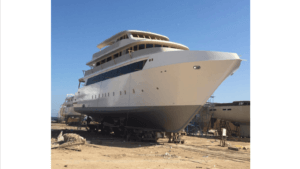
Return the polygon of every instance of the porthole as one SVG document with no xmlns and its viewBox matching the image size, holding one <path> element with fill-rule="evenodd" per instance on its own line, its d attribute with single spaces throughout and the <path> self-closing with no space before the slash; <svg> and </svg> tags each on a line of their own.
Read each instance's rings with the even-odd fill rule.
<svg viewBox="0 0 300 169">
<path fill-rule="evenodd" d="M 195 70 L 202 68 L 198 65 L 196 65 L 192 67 L 194 68 L 192 69 L 196 69 Z"/>
</svg>

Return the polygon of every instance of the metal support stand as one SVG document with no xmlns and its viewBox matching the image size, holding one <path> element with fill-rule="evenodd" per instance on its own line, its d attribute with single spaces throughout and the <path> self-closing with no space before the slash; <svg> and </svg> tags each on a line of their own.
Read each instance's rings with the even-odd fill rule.
<svg viewBox="0 0 300 169">
<path fill-rule="evenodd" d="M 225 147 L 227 137 L 226 136 L 226 129 L 224 128 L 222 128 L 222 134 L 220 142 L 221 147 Z"/>
</svg>

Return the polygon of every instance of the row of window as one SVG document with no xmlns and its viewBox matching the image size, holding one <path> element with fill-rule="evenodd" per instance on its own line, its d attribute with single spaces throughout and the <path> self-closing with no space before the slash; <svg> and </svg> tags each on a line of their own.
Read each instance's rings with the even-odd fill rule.
<svg viewBox="0 0 300 169">
<path fill-rule="evenodd" d="M 179 49 L 175 47 L 166 46 L 168 45 L 151 44 L 139 44 L 141 45 L 136 45 L 128 48 L 125 50 L 125 54 L 128 54 L 129 52 L 141 50 L 148 48 L 159 47 L 166 47 L 170 48 Z M 120 51 L 116 53 L 107 58 L 103 59 L 95 64 L 97 65 L 95 66 L 98 66 L 107 62 L 112 61 L 110 60 L 115 59 L 121 56 L 122 56 L 122 51 Z"/>
<path fill-rule="evenodd" d="M 211 109 L 208 111 L 216 111 L 216 109 Z M 231 111 L 231 107 L 230 109 L 227 109 L 227 111 Z M 223 109 L 223 111 L 226 111 L 226 109 Z"/>
<path fill-rule="evenodd" d="M 119 76 L 130 73 L 137 71 L 142 70 L 147 60 L 143 60 L 143 61 L 136 62 L 119 68 L 106 72 L 102 74 L 97 75 L 88 79 L 86 85 L 86 86 L 92 84 L 102 81 Z"/>
<path fill-rule="evenodd" d="M 161 40 L 165 40 L 158 37 L 151 35 L 146 35 L 136 34 L 132 34 L 133 37 L 138 38 L 144 38 L 148 39 Z"/>
<path fill-rule="evenodd" d="M 109 97 L 110 95 L 110 93 L 106 93 L 102 94 L 102 97 L 107 97 L 105 96 Z M 92 99 L 97 99 L 97 95 L 92 95 Z M 123 93 L 124 93 L 125 96 L 126 94 L 126 90 L 125 89 Z M 115 96 L 115 92 L 114 93 L 113 91 L 112 96 Z M 98 97 L 99 99 L 101 95 L 99 93 Z M 132 90 L 134 94 L 135 92 L 134 88 L 133 90 Z M 122 91 L 120 91 L 120 95 L 122 95 Z M 144 90 L 140 90 L 143 92 L 144 92 Z"/>
<path fill-rule="evenodd" d="M 118 38 L 117 41 L 117 42 L 123 39 L 128 39 L 128 35 L 126 35 L 128 34 L 124 35 Z"/>
</svg>

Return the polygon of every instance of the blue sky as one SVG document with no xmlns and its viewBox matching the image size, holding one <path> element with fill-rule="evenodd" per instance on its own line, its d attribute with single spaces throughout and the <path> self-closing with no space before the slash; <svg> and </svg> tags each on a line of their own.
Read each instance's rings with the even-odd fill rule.
<svg viewBox="0 0 300 169">
<path fill-rule="evenodd" d="M 250 2 L 247 0 L 228 0 L 224 1 L 218 0 L 196 0 L 182 1 L 168 0 L 158 1 L 154 0 L 150 1 L 128 1 L 72 0 L 52 0 L 51 9 L 51 100 L 52 113 L 57 113 L 67 94 L 76 92 L 78 87 L 78 79 L 83 76 L 82 70 L 87 70 L 90 68 L 84 64 L 91 60 L 93 54 L 100 50 L 95 46 L 104 40 L 117 33 L 124 30 L 137 30 L 148 31 L 168 36 L 170 40 L 188 46 L 190 50 L 200 50 L 230 52 L 237 53 L 243 59 L 248 60 L 242 62 L 240 67 L 233 76 L 228 77 L 219 87 L 214 94 L 215 97 L 214 102 L 230 102 L 238 100 L 250 100 Z"/>
</svg>

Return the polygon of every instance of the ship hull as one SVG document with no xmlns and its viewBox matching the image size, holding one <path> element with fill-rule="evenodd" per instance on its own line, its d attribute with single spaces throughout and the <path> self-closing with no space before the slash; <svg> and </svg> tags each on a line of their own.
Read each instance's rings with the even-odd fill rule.
<svg viewBox="0 0 300 169">
<path fill-rule="evenodd" d="M 196 113 L 198 113 L 202 106 L 196 105 L 191 106 L 162 106 L 140 107 L 119 107 L 101 108 L 97 107 L 81 108 L 75 108 L 75 110 L 84 114 L 91 116 L 95 119 L 104 118 L 109 118 L 113 119 L 120 118 L 126 118 L 127 120 L 125 126 L 144 128 L 153 129 L 170 132 L 177 132 L 182 129 L 190 122 L 192 117 L 194 117 Z"/>
</svg>

